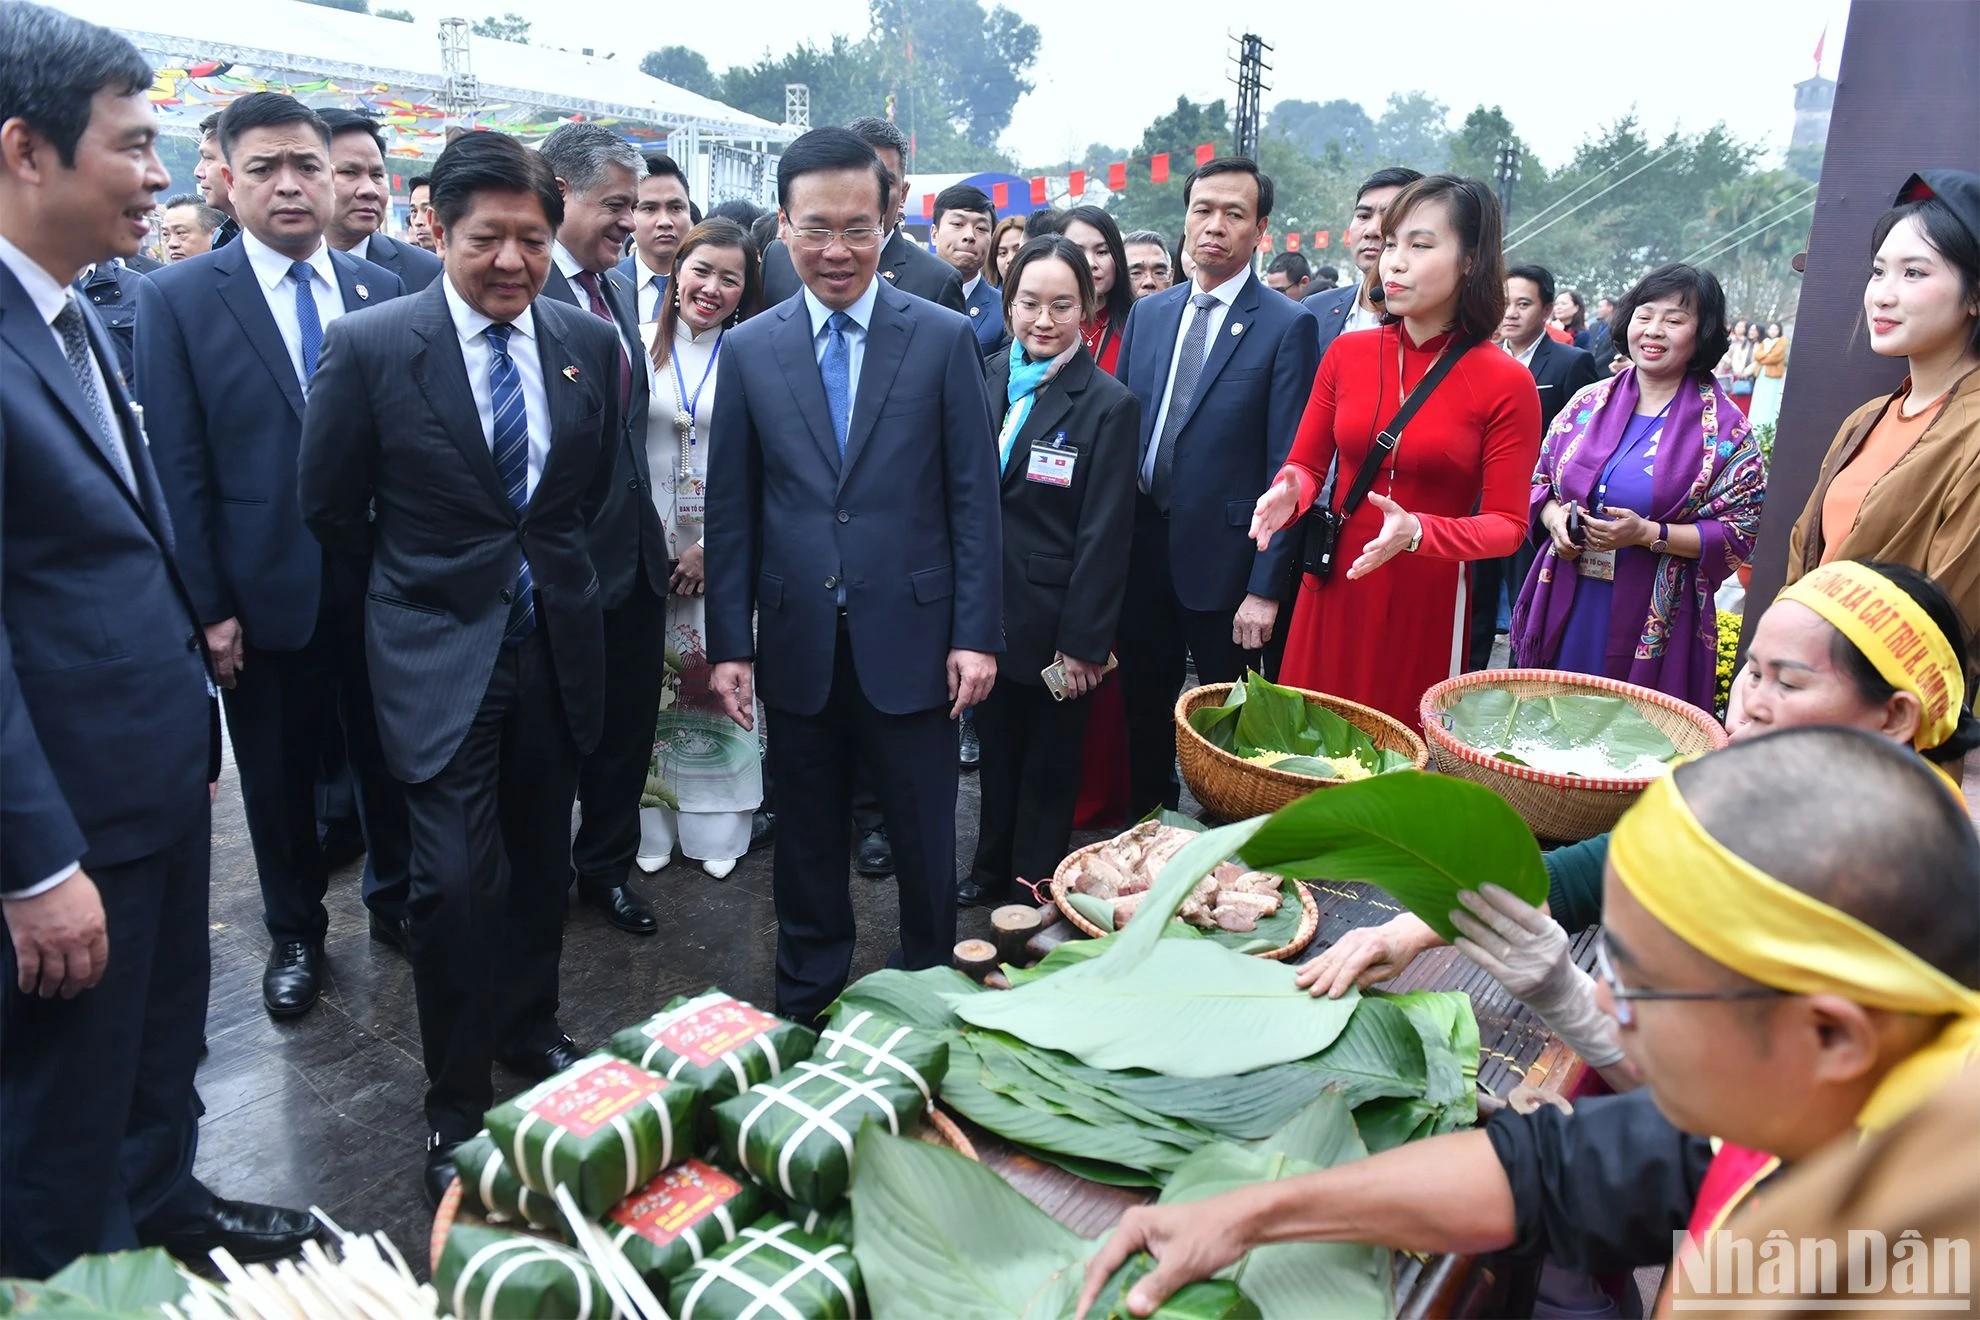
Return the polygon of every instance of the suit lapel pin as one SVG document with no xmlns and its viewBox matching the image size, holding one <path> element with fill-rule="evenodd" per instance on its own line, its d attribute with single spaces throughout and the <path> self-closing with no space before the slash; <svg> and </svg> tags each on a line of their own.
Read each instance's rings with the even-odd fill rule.
<svg viewBox="0 0 1980 1320">
<path fill-rule="evenodd" d="M 354 290 L 358 298 L 362 301 L 368 300 L 369 295 L 368 288 L 362 283 L 354 285 Z"/>
<path fill-rule="evenodd" d="M 973 306 L 969 308 L 969 313 L 971 317 L 979 317 L 981 310 L 981 306 Z"/>
<path fill-rule="evenodd" d="M 1244 326 L 1240 323 L 1234 323 L 1231 327 L 1230 333 L 1234 336 L 1241 335 Z"/>
<path fill-rule="evenodd" d="M 579 379 L 580 372 L 576 365 L 567 365 L 562 372 L 563 376 L 568 380 L 574 383 Z"/>
<path fill-rule="evenodd" d="M 896 280 L 897 276 L 895 271 L 886 271 L 881 273 L 883 277 L 891 282 Z"/>
</svg>

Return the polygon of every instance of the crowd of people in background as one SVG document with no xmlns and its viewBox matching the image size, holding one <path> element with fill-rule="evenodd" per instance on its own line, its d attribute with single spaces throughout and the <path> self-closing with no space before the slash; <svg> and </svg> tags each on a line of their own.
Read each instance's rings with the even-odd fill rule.
<svg viewBox="0 0 1980 1320">
<path fill-rule="evenodd" d="M 7 925 L 0 1257 L 22 1274 L 138 1242 L 267 1259 L 314 1232 L 307 1215 L 218 1199 L 193 1180 L 210 806 L 223 718 L 236 762 L 268 934 L 263 1004 L 278 1019 L 309 1014 L 323 988 L 329 873 L 361 852 L 370 935 L 410 960 L 428 1088 L 425 1187 L 437 1199 L 493 1097 L 492 1064 L 543 1079 L 582 1057 L 557 1013 L 566 895 L 634 937 L 668 928 L 634 881 L 684 858 L 718 881 L 754 846 L 775 844 L 776 1011 L 816 1022 L 853 971 L 852 873 L 896 878 L 899 966 L 949 962 L 960 906 L 1006 903 L 1052 873 L 1077 827 L 1118 828 L 1179 800 L 1173 707 L 1185 682 L 1232 683 L 1250 671 L 1415 721 L 1425 688 L 1492 658 L 1627 679 L 1712 709 L 1718 586 L 1750 557 L 1768 481 L 1757 430 L 1777 420 L 1790 343 L 1782 323 L 1732 319 L 1710 270 L 1671 263 L 1594 300 L 1502 255 L 1500 202 L 1484 181 L 1386 166 L 1363 182 L 1346 225 L 1347 277 L 1294 251 L 1260 262 L 1274 184 L 1250 158 L 1212 158 L 1184 182 L 1182 233 L 1124 232 L 1101 206 L 1007 214 L 966 183 L 936 196 L 927 243 L 902 227 L 911 144 L 886 118 L 808 131 L 782 154 L 774 210 L 735 198 L 703 210 L 681 165 L 589 122 L 564 124 L 530 149 L 503 133 L 461 134 L 395 198 L 373 121 L 260 91 L 205 121 L 194 191 L 164 196 L 143 60 L 120 36 L 25 3 L 0 5 L 0 372 L 45 383 L 0 399 L 5 589 L 0 655 L 0 885 Z M 1926 169 L 1869 236 L 1868 351 L 1908 360 L 1907 385 L 1844 419 L 1790 545 L 1790 581 L 1838 560 L 1889 561 L 1931 579 L 1963 620 L 1980 619 L 1971 451 L 1980 411 L 1980 179 Z M 958 774 L 980 772 L 982 808 L 970 866 L 955 876 Z"/>
</svg>

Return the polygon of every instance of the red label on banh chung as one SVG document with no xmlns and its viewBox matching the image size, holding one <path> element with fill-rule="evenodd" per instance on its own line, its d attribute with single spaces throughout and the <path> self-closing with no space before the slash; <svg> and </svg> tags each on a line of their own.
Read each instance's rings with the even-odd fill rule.
<svg viewBox="0 0 1980 1320">
<path fill-rule="evenodd" d="M 700 1161 L 688 1160 L 655 1176 L 644 1188 L 627 1198 L 609 1212 L 610 1219 L 633 1230 L 657 1246 L 665 1246 L 715 1208 L 735 1197 L 740 1191 L 739 1183 Z"/>
<path fill-rule="evenodd" d="M 663 1028 L 655 1038 L 663 1045 L 699 1068 L 708 1066 L 730 1051 L 775 1027 L 778 1020 L 746 1004 L 733 1000 L 699 1010 Z"/>
<path fill-rule="evenodd" d="M 662 1079 L 622 1061 L 609 1059 L 557 1087 L 530 1106 L 529 1112 L 568 1131 L 573 1137 L 586 1138 L 666 1086 Z"/>
</svg>

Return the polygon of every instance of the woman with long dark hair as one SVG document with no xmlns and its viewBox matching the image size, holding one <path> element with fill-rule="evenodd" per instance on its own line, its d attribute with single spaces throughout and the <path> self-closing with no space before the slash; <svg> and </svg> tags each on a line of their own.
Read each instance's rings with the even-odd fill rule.
<svg viewBox="0 0 1980 1320">
<path fill-rule="evenodd" d="M 1087 351 L 1104 372 L 1115 374 L 1122 332 L 1135 295 L 1126 277 L 1127 261 L 1122 235 L 1113 217 L 1100 207 L 1082 204 L 1066 211 L 1059 231 L 1085 253 L 1090 265 L 1098 306 L 1092 317 L 1080 329 Z"/>
<path fill-rule="evenodd" d="M 1448 356 L 1455 359 L 1377 466 L 1365 501 L 1347 513 L 1338 537 L 1338 564 L 1326 580 L 1310 572 L 1302 580 L 1290 627 L 1280 681 L 1365 703 L 1413 726 L 1424 690 L 1460 671 L 1467 651 L 1469 561 L 1508 556 L 1526 537 L 1525 503 L 1541 434 L 1538 397 L 1528 370 L 1492 342 L 1506 302 L 1499 205 L 1488 183 L 1438 174 L 1409 184 L 1392 200 L 1383 219 L 1381 259 L 1367 277 L 1384 314 L 1381 327 L 1340 335 L 1323 359 L 1288 464 L 1256 505 L 1251 531 L 1262 549 L 1313 505 L 1331 464 L 1338 460 L 1336 511 L 1402 404 Z"/>
<path fill-rule="evenodd" d="M 760 308 L 761 287 L 757 253 L 745 230 L 729 219 L 709 219 L 694 227 L 680 245 L 658 319 L 644 328 L 651 367 L 647 440 L 653 497 L 666 532 L 669 556 L 676 564 L 668 599 L 664 652 L 666 673 L 641 817 L 641 840 L 637 859 L 642 871 L 659 871 L 676 848 L 721 880 L 749 848 L 752 816 L 764 796 L 758 740 L 732 722 L 709 689 L 710 666 L 704 641 L 705 575 L 702 545 L 712 424 L 724 333 Z"/>
</svg>

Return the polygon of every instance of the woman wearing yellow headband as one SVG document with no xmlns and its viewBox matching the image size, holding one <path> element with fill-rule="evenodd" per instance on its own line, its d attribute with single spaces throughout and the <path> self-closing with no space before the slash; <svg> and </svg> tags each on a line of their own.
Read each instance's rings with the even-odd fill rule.
<svg viewBox="0 0 1980 1320">
<path fill-rule="evenodd" d="M 1964 676 L 1969 666 L 1966 630 L 1946 594 L 1930 579 L 1904 565 L 1839 561 L 1819 567 L 1782 593 L 1759 620 L 1745 665 L 1735 679 L 1727 728 L 1733 740 L 1811 724 L 1853 727 L 1908 745 L 1936 764 L 1955 765 L 1980 742 L 1980 728 L 1965 697 Z M 1469 937 L 1459 947 L 1529 1006 L 1618 1089 L 1631 1084 L 1627 1076 L 1609 1069 L 1621 1056 L 1605 1018 L 1594 1010 L 1589 981 L 1570 961 L 1567 936 L 1601 920 L 1601 880 L 1610 838 L 1604 835 L 1546 854 L 1551 889 L 1545 915 L 1493 885 L 1463 897 L 1469 910 L 1454 917 Z M 1386 923 L 1351 931 L 1297 973 L 1300 985 L 1330 997 L 1395 977 L 1419 954 L 1444 942 L 1426 923 L 1406 912 Z"/>
</svg>

